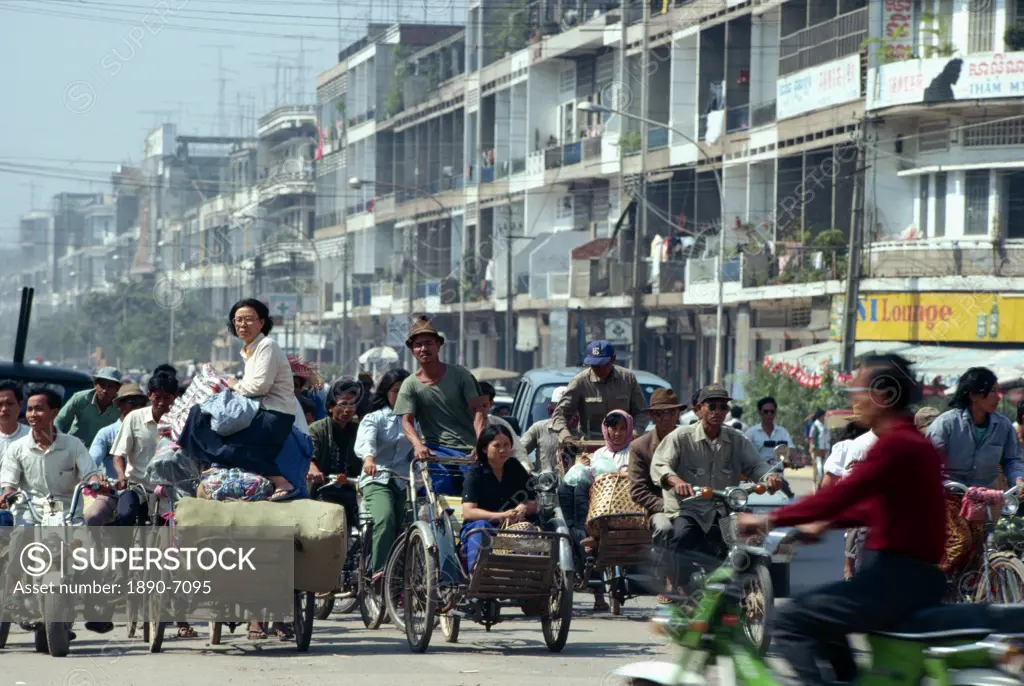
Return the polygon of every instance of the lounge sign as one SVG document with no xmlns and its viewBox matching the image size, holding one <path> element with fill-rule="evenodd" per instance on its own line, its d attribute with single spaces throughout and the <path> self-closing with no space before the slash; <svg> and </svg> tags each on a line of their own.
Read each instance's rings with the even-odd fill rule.
<svg viewBox="0 0 1024 686">
<path fill-rule="evenodd" d="M 871 110 L 915 103 L 937 103 L 1002 98 L 1024 97 L 1024 51 L 1003 54 L 987 53 L 958 57 L 900 61 L 887 64 L 870 71 L 867 98 L 867 109 Z"/>
<path fill-rule="evenodd" d="M 1007 297 L 989 292 L 985 293 L 919 293 L 869 294 L 859 299 L 856 340 L 922 342 L 1024 342 L 1024 298 Z M 844 303 L 844 296 L 835 296 L 832 303 L 831 322 L 831 335 L 834 340 L 841 339 Z"/>
</svg>

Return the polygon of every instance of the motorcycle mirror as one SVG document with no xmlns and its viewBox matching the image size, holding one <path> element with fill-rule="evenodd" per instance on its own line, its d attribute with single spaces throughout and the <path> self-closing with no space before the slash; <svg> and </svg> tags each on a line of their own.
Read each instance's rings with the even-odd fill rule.
<svg viewBox="0 0 1024 686">
<path fill-rule="evenodd" d="M 773 453 L 773 457 L 781 463 L 782 462 L 789 458 L 790 451 L 789 446 L 785 445 L 779 445 L 774 448 Z"/>
</svg>

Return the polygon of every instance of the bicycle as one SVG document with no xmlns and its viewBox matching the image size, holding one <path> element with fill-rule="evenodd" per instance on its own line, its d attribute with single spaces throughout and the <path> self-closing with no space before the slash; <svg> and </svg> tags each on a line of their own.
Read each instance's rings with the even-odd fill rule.
<svg viewBox="0 0 1024 686">
<path fill-rule="evenodd" d="M 973 602 L 1019 603 L 1024 602 L 1024 563 L 1012 552 L 999 550 L 996 534 L 996 524 L 1000 518 L 993 517 L 992 508 L 986 508 L 985 539 L 976 550 L 971 550 L 969 563 L 962 568 L 950 573 L 950 592 L 949 601 L 954 603 Z M 1000 515 L 1005 518 L 1014 516 L 1020 504 L 1019 493 L 1022 487 L 1018 485 L 1004 492 Z M 952 494 L 964 496 L 969 488 L 960 482 L 946 481 L 943 486 Z"/>
<path fill-rule="evenodd" d="M 101 486 L 100 482 L 83 480 L 75 488 L 67 509 L 51 495 L 47 496 L 46 512 L 41 515 L 34 506 L 28 493 L 20 489 L 3 497 L 8 506 L 20 504 L 24 506 L 33 526 L 44 528 L 43 534 L 48 538 L 47 547 L 68 547 L 73 543 L 68 539 L 70 527 L 84 525 L 84 517 L 78 513 L 83 492 L 87 490 L 92 493 L 100 492 Z M 39 615 L 45 621 L 22 624 L 24 628 L 33 632 L 35 637 L 34 645 L 36 652 L 47 653 L 53 657 L 66 657 L 70 652 L 70 643 L 73 637 L 72 630 L 73 622 L 61 621 L 46 621 L 48 616 L 67 615 L 67 603 L 74 602 L 58 594 L 39 596 Z M 58 587 L 69 579 L 62 579 L 60 570 L 50 569 L 38 579 L 38 583 Z M 11 623 L 6 623 L 6 627 L 1 630 L 4 646 Z M 85 479 L 97 476 L 99 472 L 91 472 Z"/>
</svg>

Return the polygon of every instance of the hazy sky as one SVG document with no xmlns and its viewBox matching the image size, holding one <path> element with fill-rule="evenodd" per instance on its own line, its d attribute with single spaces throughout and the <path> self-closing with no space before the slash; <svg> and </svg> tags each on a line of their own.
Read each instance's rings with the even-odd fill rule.
<svg viewBox="0 0 1024 686">
<path fill-rule="evenodd" d="M 161 121 L 174 121 L 182 133 L 206 135 L 218 134 L 218 50 L 214 46 L 223 46 L 227 134 L 239 135 L 239 94 L 246 112 L 254 101 L 257 118 L 279 102 L 315 101 L 315 76 L 335 63 L 338 46 L 338 14 L 340 6 L 344 45 L 364 35 L 368 19 L 378 22 L 393 19 L 399 2 L 406 21 L 448 22 L 453 2 L 463 16 L 466 0 L 246 0 L 0 0 L 0 157 L 0 248 L 12 248 L 19 216 L 31 208 L 31 183 L 35 183 L 35 209 L 48 209 L 50 196 L 61 191 L 110 192 L 109 176 L 118 163 L 138 163 L 147 130 Z M 298 69 L 300 48 L 304 48 L 305 74 L 300 83 Z M 275 97 L 276 66 L 280 58 L 281 74 Z"/>
</svg>

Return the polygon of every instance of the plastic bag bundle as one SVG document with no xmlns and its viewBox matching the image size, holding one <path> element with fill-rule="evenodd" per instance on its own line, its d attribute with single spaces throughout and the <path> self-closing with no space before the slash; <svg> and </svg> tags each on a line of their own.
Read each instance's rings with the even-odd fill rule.
<svg viewBox="0 0 1024 686">
<path fill-rule="evenodd" d="M 157 429 L 161 435 L 177 441 L 188 417 L 190 409 L 195 405 L 200 404 L 211 396 L 228 389 L 227 379 L 220 376 L 212 366 L 208 363 L 201 366 L 196 375 L 190 383 L 184 395 L 176 400 L 169 411 L 162 417 Z"/>
<path fill-rule="evenodd" d="M 253 474 L 237 468 L 213 468 L 202 475 L 197 497 L 219 501 L 256 501 L 267 500 L 274 493 L 274 486 L 269 480 L 259 475 Z"/>
<path fill-rule="evenodd" d="M 173 486 L 179 494 L 194 496 L 196 487 L 202 475 L 202 465 L 196 460 L 187 454 L 174 442 L 167 438 L 161 438 L 158 442 L 154 456 L 147 468 L 145 476 L 147 481 L 155 485 Z"/>
</svg>

